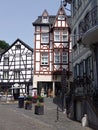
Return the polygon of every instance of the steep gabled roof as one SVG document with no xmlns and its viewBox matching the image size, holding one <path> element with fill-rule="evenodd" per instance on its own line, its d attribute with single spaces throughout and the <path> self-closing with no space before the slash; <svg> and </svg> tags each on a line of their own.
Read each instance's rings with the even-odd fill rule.
<svg viewBox="0 0 98 130">
<path fill-rule="evenodd" d="M 62 15 L 66 16 L 65 17 L 65 21 L 66 19 L 67 23 L 69 26 L 70 28 L 71 22 L 70 24 L 71 20 L 71 16 L 67 16 L 63 5 L 61 1 L 61 4 L 58 11 L 54 21 L 54 23 L 55 25 L 55 21 L 56 21 L 58 16 L 59 16 L 61 11 L 62 11 Z M 54 26 L 54 25 L 53 25 L 53 26 Z"/>
<path fill-rule="evenodd" d="M 56 16 L 54 15 L 49 15 L 49 22 L 47 23 L 42 23 L 42 16 L 38 16 L 38 18 L 34 21 L 36 22 L 31 23 L 34 25 L 32 26 L 41 25 L 52 25 L 54 22 Z"/>
<path fill-rule="evenodd" d="M 46 9 L 45 9 L 42 15 L 43 16 L 47 16 L 48 18 L 49 15 Z"/>
<path fill-rule="evenodd" d="M 61 4 L 59 9 L 57 13 L 57 15 L 50 15 L 48 14 L 49 19 L 49 22 L 47 23 L 42 23 L 42 21 L 43 13 L 40 17 L 39 15 L 38 18 L 31 24 L 34 26 L 41 25 L 45 26 L 49 26 L 49 25 L 53 26 L 54 22 L 55 22 L 56 18 L 58 15 L 60 10 L 62 9 L 63 11 L 69 26 L 71 25 L 71 16 L 67 16 L 64 8 L 62 4 Z M 46 11 L 48 13 L 48 12 L 47 11 L 47 10 L 45 10 L 44 10 L 43 14 L 45 12 Z"/>
<path fill-rule="evenodd" d="M 4 51 L 1 55 L 3 55 L 5 53 L 17 43 L 18 41 L 22 44 L 27 48 L 33 52 L 33 48 L 32 48 L 28 45 L 18 38 L 17 38 L 11 46 L 8 47 L 10 48 L 6 48 L 8 49 Z"/>
</svg>

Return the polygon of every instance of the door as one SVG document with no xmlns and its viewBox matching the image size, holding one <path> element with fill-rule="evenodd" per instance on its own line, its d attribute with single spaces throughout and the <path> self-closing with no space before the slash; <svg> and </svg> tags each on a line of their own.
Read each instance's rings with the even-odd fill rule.
<svg viewBox="0 0 98 130">
<path fill-rule="evenodd" d="M 17 100 L 20 94 L 19 91 L 18 87 L 17 89 L 13 89 L 13 95 L 15 100 Z"/>
</svg>

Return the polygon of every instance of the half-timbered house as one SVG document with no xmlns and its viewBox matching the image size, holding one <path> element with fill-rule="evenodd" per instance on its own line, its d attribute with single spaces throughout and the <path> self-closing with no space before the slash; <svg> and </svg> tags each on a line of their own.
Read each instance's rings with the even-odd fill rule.
<svg viewBox="0 0 98 130">
<path fill-rule="evenodd" d="M 28 94 L 32 88 L 33 74 L 33 49 L 26 44 L 22 41 L 19 39 L 17 39 L 6 51 L 1 54 L 0 69 L 0 86 L 1 90 L 6 91 L 10 91 L 13 95 L 16 100 L 18 98 L 20 94 L 26 94 L 24 93 Z"/>
<path fill-rule="evenodd" d="M 62 4 L 61 4 L 59 9 L 57 13 L 57 15 L 49 15 L 46 9 L 44 11 L 41 16 L 37 16 L 39 17 L 33 23 L 34 28 L 35 26 L 35 32 L 34 37 L 35 35 L 34 48 L 34 73 L 33 84 L 36 89 L 37 87 L 38 93 L 44 96 L 54 96 L 58 94 L 61 89 L 61 83 L 62 71 L 65 69 L 68 75 L 70 71 L 70 60 L 69 56 L 70 50 L 70 37 L 69 39 L 70 34 L 69 23 L 69 19 L 70 17 L 66 15 L 65 11 Z"/>
</svg>

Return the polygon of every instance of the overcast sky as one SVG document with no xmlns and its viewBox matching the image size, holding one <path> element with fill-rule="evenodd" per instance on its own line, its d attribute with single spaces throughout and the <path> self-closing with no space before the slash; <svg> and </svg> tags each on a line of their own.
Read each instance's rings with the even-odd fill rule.
<svg viewBox="0 0 98 130">
<path fill-rule="evenodd" d="M 48 11 L 49 15 L 56 15 L 60 6 L 61 0 L 0 0 L 0 40 L 4 40 L 11 45 L 17 38 L 21 39 L 24 42 L 33 48 L 34 39 L 33 33 L 34 35 L 34 27 L 32 26 L 32 22 L 34 22 L 40 14 L 41 16 L 45 8 Z"/>
</svg>

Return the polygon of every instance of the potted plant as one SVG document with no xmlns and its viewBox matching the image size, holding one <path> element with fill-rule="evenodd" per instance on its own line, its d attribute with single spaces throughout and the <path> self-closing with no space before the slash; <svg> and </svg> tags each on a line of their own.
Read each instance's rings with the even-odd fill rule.
<svg viewBox="0 0 98 130">
<path fill-rule="evenodd" d="M 26 98 L 25 105 L 25 109 L 30 110 L 32 109 L 32 96 L 30 95 L 29 94 Z"/>
<path fill-rule="evenodd" d="M 39 102 L 35 105 L 35 114 L 42 115 L 44 114 L 44 105 Z"/>
<path fill-rule="evenodd" d="M 38 96 L 38 99 L 40 103 L 43 103 L 44 101 L 44 97 L 40 96 Z"/>
</svg>

